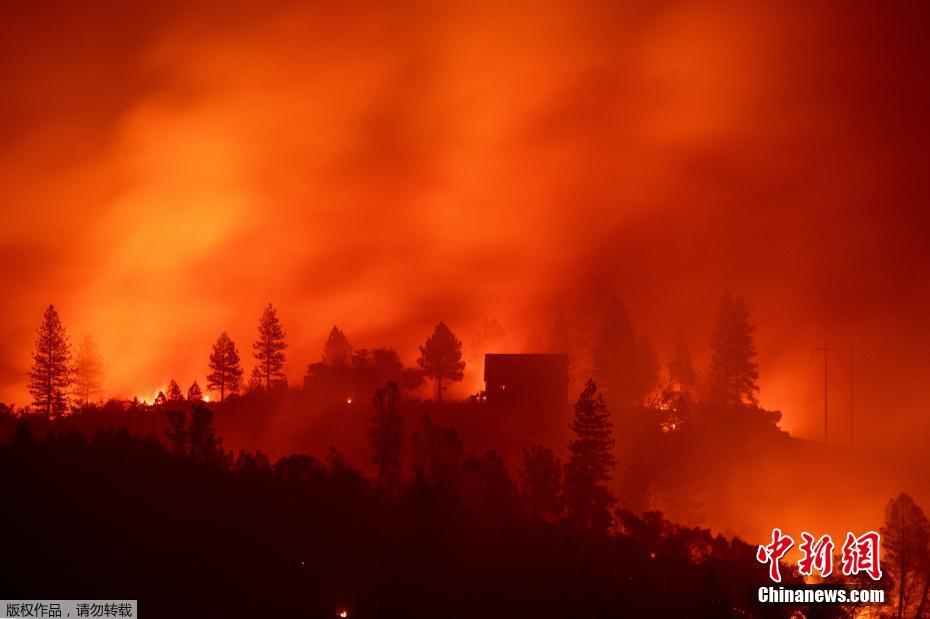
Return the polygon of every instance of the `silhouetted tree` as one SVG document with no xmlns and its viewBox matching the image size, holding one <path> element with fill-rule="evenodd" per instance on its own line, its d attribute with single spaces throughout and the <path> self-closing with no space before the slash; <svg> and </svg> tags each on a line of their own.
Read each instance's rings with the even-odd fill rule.
<svg viewBox="0 0 930 619">
<path fill-rule="evenodd" d="M 156 406 L 162 406 L 166 404 L 168 400 L 163 391 L 159 391 L 153 403 Z"/>
<path fill-rule="evenodd" d="M 683 336 L 679 336 L 677 340 L 674 355 L 672 359 L 668 364 L 669 377 L 672 384 L 677 388 L 679 392 L 686 394 L 691 392 L 695 385 L 697 378 L 697 374 L 692 361 L 690 350 Z"/>
<path fill-rule="evenodd" d="M 742 298 L 734 299 L 728 291 L 723 296 L 714 326 L 711 341 L 710 394 L 714 401 L 725 405 L 758 404 L 758 366 L 755 360 L 757 355 L 753 335 L 755 327 L 749 323 L 749 313 Z"/>
<path fill-rule="evenodd" d="M 258 328 L 259 334 L 258 340 L 253 344 L 253 353 L 258 365 L 257 370 L 253 370 L 253 374 L 261 377 L 263 388 L 269 389 L 286 381 L 284 372 L 285 352 L 287 345 L 284 340 L 285 335 L 273 306 L 268 303 L 260 319 Z"/>
<path fill-rule="evenodd" d="M 225 400 L 225 396 L 238 393 L 243 372 L 240 363 L 240 356 L 235 344 L 229 337 L 225 331 L 219 337 L 213 347 L 209 362 L 211 371 L 208 377 L 207 390 L 219 391 L 221 403 Z"/>
<path fill-rule="evenodd" d="M 195 380 L 188 390 L 187 395 L 187 400 L 194 402 L 199 402 L 203 400 L 203 396 L 202 391 L 198 384 L 196 380 Z"/>
<path fill-rule="evenodd" d="M 179 453 L 185 453 L 187 449 L 187 445 L 188 437 L 185 425 L 186 421 L 186 415 L 184 411 L 180 410 L 173 410 L 166 413 L 168 426 L 165 432 L 169 445 L 174 452 Z"/>
<path fill-rule="evenodd" d="M 474 515 L 485 521 L 500 521 L 501 516 L 506 516 L 514 512 L 516 490 L 501 456 L 495 451 L 489 449 L 480 457 L 470 457 L 464 462 L 462 479 L 463 483 L 462 493 L 467 506 Z"/>
<path fill-rule="evenodd" d="M 658 362 L 654 349 L 645 337 L 638 337 L 634 329 L 628 312 L 619 300 L 613 299 L 609 305 L 596 341 L 594 356 L 594 368 L 595 376 L 610 401 L 616 406 L 642 406 L 647 395 L 656 387 L 658 379 Z"/>
<path fill-rule="evenodd" d="M 564 495 L 569 518 L 574 523 L 593 530 L 606 531 L 611 523 L 610 509 L 616 500 L 606 485 L 611 479 L 611 471 L 615 463 L 612 453 L 614 441 L 609 412 L 593 381 L 589 379 L 575 406 L 575 413 L 571 428 L 576 437 L 568 444 L 571 455 L 564 472 Z"/>
<path fill-rule="evenodd" d="M 352 347 L 345 333 L 336 326 L 333 326 L 325 343 L 322 354 L 322 363 L 330 365 L 349 365 L 352 357 Z"/>
<path fill-rule="evenodd" d="M 206 460 L 211 459 L 218 455 L 219 449 L 219 444 L 213 424 L 213 413 L 203 403 L 197 403 L 193 407 L 188 435 L 189 439 L 190 453 L 193 458 L 200 460 Z"/>
<path fill-rule="evenodd" d="M 178 383 L 173 379 L 171 379 L 168 388 L 167 393 L 167 397 L 169 401 L 180 401 L 184 400 L 184 396 L 182 391 Z"/>
<path fill-rule="evenodd" d="M 923 511 L 908 494 L 903 493 L 889 502 L 885 511 L 885 526 L 881 529 L 884 564 L 895 580 L 896 615 L 898 618 L 909 617 L 919 618 L 926 616 L 928 588 L 930 584 L 930 524 Z"/>
<path fill-rule="evenodd" d="M 435 484 L 453 488 L 460 480 L 463 457 L 463 447 L 457 432 L 453 429 L 447 429 L 436 426 L 427 413 L 422 416 L 420 431 L 413 436 L 411 441 L 414 454 L 414 467 L 422 471 L 427 479 Z"/>
<path fill-rule="evenodd" d="M 463 380 L 465 363 L 462 359 L 461 342 L 444 323 L 439 322 L 433 333 L 427 340 L 424 345 L 419 347 L 421 355 L 417 361 L 417 365 L 422 369 L 425 376 L 432 378 L 436 381 L 437 395 L 437 400 L 442 401 L 442 380 L 455 381 Z"/>
<path fill-rule="evenodd" d="M 535 445 L 525 449 L 523 453 L 523 463 L 520 473 L 520 477 L 523 493 L 529 505 L 532 519 L 535 520 L 539 518 L 555 520 L 560 517 L 562 509 L 561 501 L 562 467 L 560 462 L 552 450 L 543 446 Z"/>
<path fill-rule="evenodd" d="M 73 393 L 76 404 L 82 406 L 94 402 L 98 402 L 102 399 L 103 393 L 104 364 L 98 347 L 90 336 L 86 336 L 83 340 L 75 360 Z"/>
<path fill-rule="evenodd" d="M 376 390 L 374 398 L 375 415 L 372 419 L 369 433 L 372 449 L 372 462 L 377 468 L 376 488 L 396 489 L 400 481 L 400 459 L 402 447 L 402 431 L 403 421 L 399 413 L 400 401 L 400 392 L 396 382 L 390 381 L 382 388 Z"/>
<path fill-rule="evenodd" d="M 53 305 L 49 305 L 45 312 L 43 320 L 37 331 L 32 367 L 29 376 L 29 390 L 34 399 L 33 405 L 48 416 L 60 416 L 66 411 L 68 404 L 68 390 L 71 384 L 72 375 L 70 342 L 66 332 Z"/>
<path fill-rule="evenodd" d="M 254 366 L 251 371 L 249 379 L 246 385 L 246 392 L 251 393 L 262 390 L 264 382 L 260 366 Z"/>
</svg>

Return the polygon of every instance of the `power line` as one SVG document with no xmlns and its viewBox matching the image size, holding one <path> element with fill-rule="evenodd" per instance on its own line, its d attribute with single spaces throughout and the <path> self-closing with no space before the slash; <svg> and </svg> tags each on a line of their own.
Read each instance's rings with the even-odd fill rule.
<svg viewBox="0 0 930 619">
<path fill-rule="evenodd" d="M 843 351 L 848 349 L 844 347 L 830 347 L 825 343 L 823 347 L 812 349 L 812 354 L 818 352 L 822 352 L 824 357 L 824 443 L 828 444 L 829 433 L 828 416 L 828 353 L 831 351 Z"/>
<path fill-rule="evenodd" d="M 850 386 L 849 405 L 850 427 L 850 445 L 854 445 L 854 374 L 855 350 L 863 350 L 855 345 L 852 341 L 848 347 L 830 347 L 825 343 L 823 347 L 813 348 L 812 353 L 822 352 L 824 356 L 824 441 L 827 445 L 829 435 L 828 414 L 828 353 L 831 351 L 848 351 L 850 356 L 849 376 Z"/>
</svg>

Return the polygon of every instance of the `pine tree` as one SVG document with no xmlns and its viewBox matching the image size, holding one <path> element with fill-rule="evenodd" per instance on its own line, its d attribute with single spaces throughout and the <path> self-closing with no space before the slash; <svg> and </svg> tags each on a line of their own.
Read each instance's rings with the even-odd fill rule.
<svg viewBox="0 0 930 619">
<path fill-rule="evenodd" d="M 188 436 L 185 424 L 186 412 L 179 410 L 175 410 L 166 412 L 168 423 L 168 427 L 165 431 L 168 442 L 174 452 L 179 453 L 185 453 L 187 449 Z"/>
<path fill-rule="evenodd" d="M 194 402 L 200 402 L 203 400 L 203 396 L 202 391 L 198 384 L 196 380 L 195 380 L 188 390 L 187 395 L 187 400 Z"/>
<path fill-rule="evenodd" d="M 897 617 L 923 617 L 930 585 L 930 523 L 923 511 L 908 494 L 902 493 L 897 497 L 888 502 L 885 512 L 885 524 L 881 531 L 881 550 L 884 554 L 883 563 L 893 578 L 895 589 L 894 593 Z"/>
<path fill-rule="evenodd" d="M 710 388 L 713 399 L 719 403 L 727 406 L 748 404 L 754 406 L 758 404 L 758 366 L 755 360 L 757 355 L 753 335 L 755 327 L 749 323 L 749 313 L 742 298 L 734 299 L 728 291 L 723 296 L 712 334 L 711 349 Z"/>
<path fill-rule="evenodd" d="M 400 479 L 400 460 L 402 445 L 403 420 L 399 413 L 400 401 L 400 392 L 396 382 L 390 381 L 384 387 L 376 390 L 374 399 L 375 415 L 372 419 L 369 434 L 372 447 L 372 463 L 379 469 L 376 486 L 379 490 L 383 488 L 390 490 L 398 486 Z"/>
<path fill-rule="evenodd" d="M 190 426 L 187 433 L 191 457 L 200 460 L 210 460 L 221 455 L 220 441 L 216 435 L 213 423 L 213 414 L 203 403 L 194 404 L 191 416 Z"/>
<path fill-rule="evenodd" d="M 245 389 L 247 393 L 254 393 L 263 390 L 263 378 L 261 370 L 259 366 L 253 366 Z"/>
<path fill-rule="evenodd" d="M 285 350 L 288 346 L 284 341 L 285 335 L 277 316 L 276 311 L 269 302 L 260 319 L 258 327 L 259 335 L 258 339 L 253 345 L 253 353 L 258 365 L 258 374 L 261 378 L 263 387 L 269 390 L 274 386 L 285 383 L 286 379 L 284 374 Z"/>
<path fill-rule="evenodd" d="M 585 528 L 606 532 L 611 523 L 610 507 L 615 503 L 615 498 L 606 485 L 610 478 L 615 462 L 612 452 L 614 445 L 613 428 L 607 408 L 593 381 L 589 379 L 575 406 L 575 415 L 571 428 L 576 437 L 568 444 L 571 455 L 564 472 L 564 493 L 569 520 Z"/>
<path fill-rule="evenodd" d="M 322 359 L 323 364 L 344 366 L 349 365 L 352 355 L 353 349 L 345 333 L 334 325 L 323 348 Z"/>
<path fill-rule="evenodd" d="M 98 402 L 102 399 L 103 393 L 104 364 L 99 349 L 94 341 L 89 335 L 83 339 L 75 361 L 74 384 L 73 394 L 77 405 L 82 406 L 94 402 Z"/>
<path fill-rule="evenodd" d="M 697 374 L 693 364 L 690 350 L 683 336 L 679 336 L 677 340 L 673 359 L 668 364 L 668 370 L 671 383 L 677 388 L 679 392 L 685 394 L 690 392 L 694 387 L 697 380 Z"/>
<path fill-rule="evenodd" d="M 417 364 L 427 377 L 432 378 L 436 381 L 437 400 L 442 401 L 443 380 L 454 381 L 459 381 L 463 379 L 465 363 L 462 359 L 462 343 L 442 321 L 435 328 L 434 332 L 427 340 L 424 345 L 419 347 L 421 355 L 417 360 Z"/>
<path fill-rule="evenodd" d="M 520 478 L 524 496 L 529 503 L 532 519 L 547 518 L 554 520 L 561 516 L 561 496 L 562 468 L 561 463 L 551 449 L 537 445 L 524 449 L 523 455 L 523 463 L 520 473 Z"/>
<path fill-rule="evenodd" d="M 208 376 L 207 390 L 219 391 L 221 402 L 225 400 L 226 395 L 238 394 L 243 372 L 240 363 L 240 356 L 235 344 L 229 337 L 225 331 L 219 337 L 213 347 L 210 357 L 209 365 L 211 372 Z"/>
<path fill-rule="evenodd" d="M 167 397 L 169 401 L 180 401 L 184 400 L 184 396 L 182 391 L 178 383 L 173 379 L 171 379 L 168 388 L 167 393 Z"/>
<path fill-rule="evenodd" d="M 72 374 L 70 341 L 53 305 L 50 305 L 45 312 L 43 320 L 38 330 L 33 355 L 33 363 L 29 376 L 29 390 L 34 399 L 33 405 L 50 417 L 59 417 L 67 410 L 68 404 L 67 392 L 71 384 Z"/>
<path fill-rule="evenodd" d="M 649 393 L 655 389 L 658 381 L 658 363 L 654 349 L 645 337 L 638 337 L 634 329 L 628 312 L 619 300 L 613 299 L 609 305 L 596 342 L 594 357 L 594 365 L 595 377 L 601 385 L 609 401 L 616 406 L 641 406 Z"/>
</svg>

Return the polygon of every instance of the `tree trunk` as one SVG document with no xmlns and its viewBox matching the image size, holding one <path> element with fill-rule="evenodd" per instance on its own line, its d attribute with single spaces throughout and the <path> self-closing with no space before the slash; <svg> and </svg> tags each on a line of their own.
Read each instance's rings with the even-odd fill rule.
<svg viewBox="0 0 930 619">
<path fill-rule="evenodd" d="M 925 574 L 924 579 L 924 584 L 921 595 L 920 600 L 917 610 L 915 614 L 915 618 L 920 619 L 923 615 L 924 610 L 928 592 L 928 588 L 930 588 L 930 575 Z"/>
</svg>

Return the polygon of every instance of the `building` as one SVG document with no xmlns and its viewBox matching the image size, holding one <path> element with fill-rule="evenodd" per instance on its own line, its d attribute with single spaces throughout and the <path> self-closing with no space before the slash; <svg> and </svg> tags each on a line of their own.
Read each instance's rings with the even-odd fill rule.
<svg viewBox="0 0 930 619">
<path fill-rule="evenodd" d="M 567 354 L 495 354 L 489 353 L 485 355 L 484 375 L 486 399 L 488 403 L 510 404 L 520 406 L 531 406 L 558 410 L 564 408 L 568 401 L 569 359 Z"/>
</svg>

